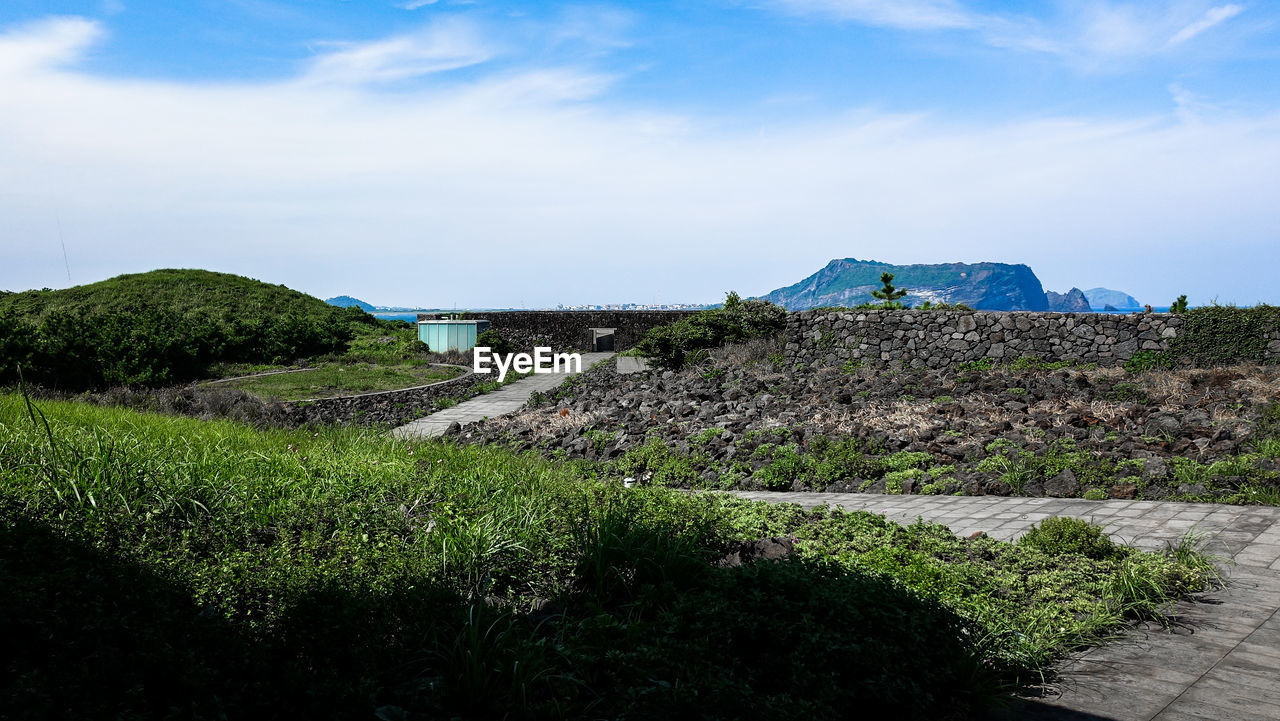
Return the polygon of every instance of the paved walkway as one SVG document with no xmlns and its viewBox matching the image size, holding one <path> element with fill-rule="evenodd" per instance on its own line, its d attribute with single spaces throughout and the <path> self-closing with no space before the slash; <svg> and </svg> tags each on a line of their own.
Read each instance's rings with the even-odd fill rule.
<svg viewBox="0 0 1280 721">
<path fill-rule="evenodd" d="M 1230 580 L 1227 589 L 1206 594 L 1196 603 L 1179 603 L 1171 630 L 1157 625 L 1143 625 L 1118 642 L 1088 650 L 1061 663 L 1058 686 L 1041 698 L 1024 700 L 995 716 L 1004 719 L 1148 721 L 1220 720 L 1225 721 L 1280 721 L 1280 508 L 1139 501 L 1086 501 L 1071 499 L 800 493 L 740 492 L 735 495 L 774 502 L 791 502 L 810 507 L 823 504 L 872 511 L 906 524 L 919 517 L 944 524 L 962 536 L 981 531 L 998 539 L 1013 540 L 1042 519 L 1058 514 L 1091 519 L 1105 526 L 1114 539 L 1155 551 L 1192 530 L 1205 536 L 1208 551 L 1231 561 L 1224 569 Z"/>
<path fill-rule="evenodd" d="M 488 418 L 496 417 L 520 409 L 535 391 L 547 392 L 559 386 L 573 373 L 548 373 L 531 375 L 492 392 L 474 397 L 455 406 L 437 412 L 394 429 L 391 433 L 398 438 L 416 438 L 437 437 L 443 434 L 449 426 L 456 422 L 463 426 Z M 588 369 L 595 363 L 613 356 L 610 352 L 582 353 L 582 370 Z"/>
</svg>

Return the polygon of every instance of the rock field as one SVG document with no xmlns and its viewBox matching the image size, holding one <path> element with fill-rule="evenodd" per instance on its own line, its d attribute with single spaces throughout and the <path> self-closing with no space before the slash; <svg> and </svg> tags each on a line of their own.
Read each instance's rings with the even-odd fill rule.
<svg viewBox="0 0 1280 721">
<path fill-rule="evenodd" d="M 757 342 L 717 351 L 709 362 L 680 371 L 621 376 L 610 365 L 594 368 L 546 397 L 535 397 L 525 411 L 471 426 L 451 435 L 462 443 L 500 443 L 597 464 L 602 474 L 682 487 L 950 494 L 1206 500 L 1279 503 L 1280 368 L 1259 365 L 1130 373 L 1123 369 L 1024 363 L 990 369 L 882 370 L 859 368 L 784 369 L 777 347 Z"/>
</svg>

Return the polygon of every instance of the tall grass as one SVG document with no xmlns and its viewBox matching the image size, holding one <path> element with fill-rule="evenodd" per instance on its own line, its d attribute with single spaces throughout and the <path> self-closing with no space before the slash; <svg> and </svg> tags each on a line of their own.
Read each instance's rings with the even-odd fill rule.
<svg viewBox="0 0 1280 721">
<path fill-rule="evenodd" d="M 495 448 L 403 442 L 362 429 L 266 430 L 65 402 L 41 402 L 36 409 L 13 394 L 0 396 L 0 633 L 17 651 L 0 682 L 0 705 L 20 716 L 238 717 L 249 716 L 397 717 L 401 713 L 475 718 L 642 717 L 669 715 L 840 718 L 870 709 L 915 719 L 961 716 L 1007 685 L 1028 681 L 1063 651 L 1114 632 L 1127 610 L 1114 601 L 1116 584 L 1143 585 L 1144 601 L 1157 606 L 1196 585 L 1195 559 L 1131 553 L 1132 567 L 987 541 L 962 542 L 938 525 L 902 527 L 875 516 L 800 509 L 595 482 L 588 467 Z M 787 560 L 723 569 L 714 564 L 733 541 L 792 534 L 800 550 Z"/>
</svg>

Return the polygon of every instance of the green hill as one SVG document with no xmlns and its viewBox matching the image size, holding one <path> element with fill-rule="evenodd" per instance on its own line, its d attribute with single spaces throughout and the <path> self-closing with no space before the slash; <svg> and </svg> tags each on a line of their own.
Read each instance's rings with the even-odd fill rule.
<svg viewBox="0 0 1280 721">
<path fill-rule="evenodd" d="M 77 389 L 114 385 L 162 385 L 200 377 L 212 362 L 270 363 L 343 350 L 354 333 L 353 326 L 378 322 L 357 308 L 340 308 L 300 292 L 240 276 L 206 271 L 168 269 L 120 276 L 96 283 L 60 290 L 29 291 L 0 295 L 0 384 L 14 382 L 19 362 L 29 380 L 57 388 Z"/>
</svg>

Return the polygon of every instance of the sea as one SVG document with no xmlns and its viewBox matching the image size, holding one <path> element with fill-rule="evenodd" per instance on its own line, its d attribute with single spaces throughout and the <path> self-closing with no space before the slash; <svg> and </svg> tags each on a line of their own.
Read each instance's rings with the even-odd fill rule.
<svg viewBox="0 0 1280 721">
<path fill-rule="evenodd" d="M 378 318 L 385 320 L 400 320 L 416 324 L 418 312 L 386 312 L 374 311 L 371 314 Z"/>
<path fill-rule="evenodd" d="M 1138 309 L 1136 310 L 1116 310 L 1112 311 L 1104 310 L 1095 310 L 1091 312 L 1102 314 L 1117 314 L 1122 315 L 1126 314 L 1139 313 L 1143 312 L 1143 309 Z M 1153 306 L 1153 312 L 1160 313 L 1166 313 L 1170 311 L 1168 306 L 1161 307 Z"/>
</svg>

